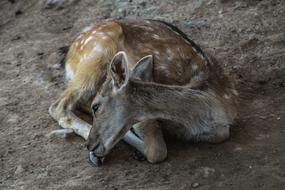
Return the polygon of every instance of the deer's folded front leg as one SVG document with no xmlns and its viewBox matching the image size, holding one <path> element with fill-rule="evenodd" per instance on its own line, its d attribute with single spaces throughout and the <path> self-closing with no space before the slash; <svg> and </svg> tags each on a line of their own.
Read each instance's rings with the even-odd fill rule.
<svg viewBox="0 0 285 190">
<path fill-rule="evenodd" d="M 150 163 L 157 163 L 163 161 L 167 156 L 167 149 L 160 126 L 157 121 L 153 120 L 150 120 L 145 122 L 141 122 L 133 126 L 134 131 L 137 135 L 133 134 L 133 132 L 129 131 L 128 132 L 124 137 L 124 141 L 134 147 L 143 154 Z"/>
<path fill-rule="evenodd" d="M 71 134 L 74 133 L 82 137 L 86 140 L 87 140 L 90 130 L 92 126 L 86 122 L 82 120 L 70 112 L 67 117 L 61 117 L 58 122 L 59 124 L 63 129 L 60 129 L 54 130 L 50 133 L 49 134 L 50 137 L 55 137 L 53 136 L 60 137 L 65 137 L 69 135 L 67 134 Z"/>
<path fill-rule="evenodd" d="M 67 133 L 71 133 L 71 130 L 78 135 L 82 137 L 86 140 L 88 137 L 90 130 L 92 126 L 78 117 L 73 113 L 78 102 L 83 103 L 81 102 L 85 103 L 88 102 L 89 98 L 95 93 L 93 89 L 91 88 L 83 88 L 81 87 L 85 84 L 79 85 L 73 82 L 77 80 L 72 80 L 74 81 L 69 81 L 69 83 L 67 89 L 66 89 L 58 100 L 50 106 L 49 111 L 50 115 L 55 119 L 64 130 L 57 130 L 52 132 L 51 134 L 56 136 L 58 133 L 59 135 L 58 136 L 62 136 L 62 134 Z"/>
</svg>

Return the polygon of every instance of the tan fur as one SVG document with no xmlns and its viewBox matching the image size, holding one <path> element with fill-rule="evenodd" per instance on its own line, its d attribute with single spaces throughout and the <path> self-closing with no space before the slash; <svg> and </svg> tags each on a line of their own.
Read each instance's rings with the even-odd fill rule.
<svg viewBox="0 0 285 190">
<path fill-rule="evenodd" d="M 60 122 L 61 126 L 73 128 L 72 123 L 68 122 L 70 120 L 70 112 L 73 111 L 76 105 L 79 101 L 84 104 L 88 104 L 91 97 L 95 96 L 97 88 L 103 83 L 106 76 L 106 68 L 113 56 L 117 51 L 118 42 L 122 32 L 121 28 L 116 22 L 107 22 L 109 23 L 102 22 L 93 28 L 81 34 L 75 40 L 70 47 L 65 61 L 70 67 L 74 74 L 74 78 L 70 80 L 66 89 L 61 96 L 50 108 L 50 113 L 53 118 Z M 92 39 L 86 43 L 87 38 L 91 38 Z M 78 105 L 85 108 L 87 105 Z"/>
</svg>

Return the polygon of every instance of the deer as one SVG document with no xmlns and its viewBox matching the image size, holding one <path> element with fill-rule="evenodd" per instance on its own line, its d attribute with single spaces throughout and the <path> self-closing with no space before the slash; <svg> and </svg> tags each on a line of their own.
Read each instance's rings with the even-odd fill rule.
<svg viewBox="0 0 285 190">
<path fill-rule="evenodd" d="M 183 32 L 176 27 L 164 21 L 152 20 L 107 20 L 99 23 L 79 35 L 71 45 L 65 60 L 66 77 L 69 81 L 67 87 L 60 97 L 49 107 L 49 113 L 59 124 L 63 129 L 54 131 L 51 133 L 75 133 L 85 139 L 87 148 L 90 152 L 89 156 L 94 165 L 99 165 L 118 142 L 122 139 L 141 153 L 151 163 L 159 163 L 167 158 L 167 149 L 164 137 L 164 131 L 176 137 L 191 142 L 220 143 L 230 138 L 230 128 L 234 125 L 237 114 L 237 99 L 238 93 L 235 88 L 234 83 L 224 72 L 216 59 L 211 54 L 207 54 Z M 74 114 L 77 109 L 84 110 L 93 117 L 93 124 L 88 123 Z"/>
</svg>

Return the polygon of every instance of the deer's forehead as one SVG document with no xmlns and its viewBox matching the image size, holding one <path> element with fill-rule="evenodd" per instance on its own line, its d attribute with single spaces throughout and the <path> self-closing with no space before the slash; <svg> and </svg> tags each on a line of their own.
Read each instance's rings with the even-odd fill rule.
<svg viewBox="0 0 285 190">
<path fill-rule="evenodd" d="M 104 96 L 108 96 L 111 95 L 112 91 L 112 83 L 111 79 L 107 79 L 102 86 L 101 90 L 100 90 L 99 94 L 104 97 Z"/>
</svg>

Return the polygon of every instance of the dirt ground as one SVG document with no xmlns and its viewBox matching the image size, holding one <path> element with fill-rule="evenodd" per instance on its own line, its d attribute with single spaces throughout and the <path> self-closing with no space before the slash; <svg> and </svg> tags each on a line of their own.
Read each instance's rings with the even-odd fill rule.
<svg viewBox="0 0 285 190">
<path fill-rule="evenodd" d="M 12 0 L 0 0 L 0 189 L 144 189 L 217 189 L 222 190 L 247 189 L 285 189 L 285 1 L 281 0 L 164 0 L 127 0 L 48 0 Z M 64 89 L 63 69 L 60 63 L 63 47 L 69 45 L 82 28 L 104 18 L 125 18 L 123 17 L 161 19 L 177 25 L 205 50 L 213 52 L 230 75 L 236 79 L 240 96 L 239 125 L 232 129 L 232 136 L 227 142 L 218 145 L 196 144 L 185 144 L 181 142 L 168 142 L 168 159 L 162 163 L 153 165 L 145 161 L 139 162 L 133 158 L 134 149 L 121 141 L 112 151 L 102 167 L 96 168 L 90 165 L 87 158 L 88 154 L 82 139 L 78 137 L 70 139 L 49 139 L 47 134 L 60 126 L 48 115 L 48 107 Z"/>
</svg>

